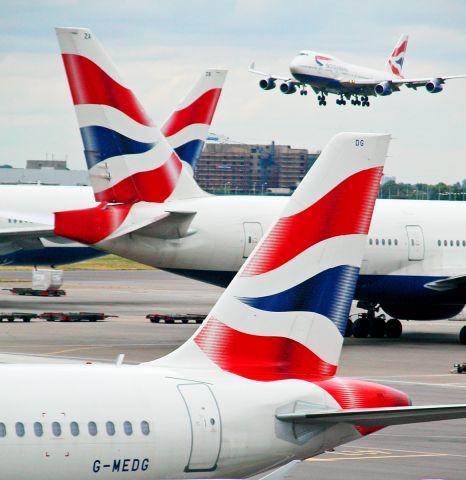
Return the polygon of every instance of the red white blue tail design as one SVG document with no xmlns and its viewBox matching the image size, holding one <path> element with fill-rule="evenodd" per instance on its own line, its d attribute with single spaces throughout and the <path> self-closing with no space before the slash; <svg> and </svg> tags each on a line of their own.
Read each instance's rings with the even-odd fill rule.
<svg viewBox="0 0 466 480">
<path fill-rule="evenodd" d="M 387 69 L 394 75 L 398 77 L 402 78 L 402 71 L 403 65 L 408 43 L 408 35 L 404 34 L 400 38 L 395 47 L 387 63 Z"/>
<path fill-rule="evenodd" d="M 162 132 L 181 159 L 190 165 L 194 169 L 202 151 L 221 93 L 227 71 L 216 69 L 207 69 L 200 77 L 189 93 L 178 105 L 175 110 L 161 128 Z"/>
<path fill-rule="evenodd" d="M 153 202 L 162 202 L 172 198 L 185 198 L 202 195 L 202 192 L 189 174 L 184 174 L 183 164 L 174 150 L 144 110 L 134 94 L 125 84 L 111 61 L 91 31 L 83 28 L 56 28 L 57 34 L 83 141 L 86 159 L 96 200 L 114 203 L 127 203 L 140 201 Z"/>
<path fill-rule="evenodd" d="M 213 367 L 250 379 L 262 381 L 293 379 L 312 380 L 334 376 L 337 368 L 347 320 L 381 177 L 390 135 L 342 133 L 333 138 L 288 202 L 284 211 L 262 240 L 211 311 L 203 325 L 189 341 L 170 355 L 154 363 L 182 366 Z"/>
</svg>

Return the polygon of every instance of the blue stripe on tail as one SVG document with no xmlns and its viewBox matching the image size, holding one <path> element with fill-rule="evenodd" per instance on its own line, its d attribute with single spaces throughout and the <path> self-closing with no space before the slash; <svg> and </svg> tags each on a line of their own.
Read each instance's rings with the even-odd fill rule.
<svg viewBox="0 0 466 480">
<path fill-rule="evenodd" d="M 99 126 L 88 126 L 80 129 L 85 149 L 85 154 L 87 165 L 89 169 L 98 163 L 112 157 L 124 155 L 143 153 L 152 149 L 156 143 L 145 143 L 134 140 L 123 135 L 113 130 Z"/>
<path fill-rule="evenodd" d="M 335 325 L 343 336 L 345 332 L 348 312 L 353 298 L 355 288 L 359 273 L 359 268 L 347 265 L 342 265 L 325 270 L 305 281 L 287 290 L 272 295 L 261 297 L 239 297 L 240 301 L 254 308 L 266 311 L 275 312 L 300 311 L 314 312 L 329 318 Z"/>
<path fill-rule="evenodd" d="M 198 160 L 200 156 L 205 142 L 199 139 L 195 139 L 181 145 L 174 149 L 178 155 L 180 159 L 190 164 L 193 169 L 194 170 Z"/>
</svg>

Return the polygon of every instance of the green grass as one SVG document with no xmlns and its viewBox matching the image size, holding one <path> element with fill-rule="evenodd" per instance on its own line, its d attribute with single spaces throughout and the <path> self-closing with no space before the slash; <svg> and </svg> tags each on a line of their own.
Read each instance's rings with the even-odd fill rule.
<svg viewBox="0 0 466 480">
<path fill-rule="evenodd" d="M 68 271 L 73 270 L 150 270 L 154 268 L 114 255 L 105 255 L 107 256 L 100 257 L 82 262 L 58 266 L 57 269 L 60 269 Z M 0 271 L 12 270 L 17 271 L 30 271 L 33 267 L 5 266 L 1 266 Z M 0 279 L 0 281 L 13 281 L 8 279 Z"/>
</svg>

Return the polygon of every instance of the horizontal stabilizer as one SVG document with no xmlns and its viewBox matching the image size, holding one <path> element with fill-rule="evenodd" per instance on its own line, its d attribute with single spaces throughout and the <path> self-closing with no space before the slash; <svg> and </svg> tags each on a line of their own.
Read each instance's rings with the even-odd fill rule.
<svg viewBox="0 0 466 480">
<path fill-rule="evenodd" d="M 441 292 L 459 289 L 466 289 L 466 275 L 458 275 L 460 276 L 455 276 L 443 279 L 437 280 L 423 285 L 427 288 Z"/>
<path fill-rule="evenodd" d="M 458 405 L 418 406 L 360 409 L 335 410 L 319 412 L 304 412 L 277 414 L 276 418 L 282 421 L 294 423 L 304 424 L 327 423 L 325 424 L 347 423 L 363 427 L 384 427 L 394 425 L 466 418 L 466 404 L 460 404 Z"/>
<path fill-rule="evenodd" d="M 178 212 L 175 211 L 171 212 L 165 212 L 168 214 L 159 220 L 133 232 L 140 235 L 165 239 L 171 239 L 182 238 L 189 235 L 189 228 L 193 219 L 197 212 Z"/>
<path fill-rule="evenodd" d="M 25 239 L 41 237 L 51 237 L 55 236 L 53 226 L 29 226 L 31 227 L 26 227 L 3 229 L 0 230 L 0 240 L 8 239 L 13 240 L 18 238 L 21 239 Z"/>
</svg>

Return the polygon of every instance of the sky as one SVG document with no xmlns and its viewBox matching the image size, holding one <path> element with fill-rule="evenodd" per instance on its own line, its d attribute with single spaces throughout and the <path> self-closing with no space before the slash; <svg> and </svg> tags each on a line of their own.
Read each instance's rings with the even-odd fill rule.
<svg viewBox="0 0 466 480">
<path fill-rule="evenodd" d="M 308 49 L 331 54 L 345 61 L 382 69 L 401 33 L 410 35 L 403 73 L 406 78 L 466 74 L 466 2 L 449 0 L 437 1 L 297 0 L 293 2 L 277 0 L 75 0 L 0 0 L 0 163 L 24 168 L 27 159 L 38 159 L 53 154 L 55 158 L 67 158 L 70 169 L 85 169 L 81 141 L 53 27 L 74 26 L 90 28 L 109 52 L 123 77 L 139 98 L 156 123 L 162 123 L 206 67 L 226 67 L 229 72 L 211 130 L 234 141 L 253 143 L 275 142 L 313 151 L 322 149 L 332 136 L 341 131 L 388 132 L 394 135 L 384 173 L 404 182 L 452 183 L 466 179 L 466 79 L 450 80 L 440 94 L 430 94 L 422 88 L 416 91 L 406 89 L 387 97 L 372 98 L 370 108 L 335 105 L 336 96 L 330 97 L 326 107 L 319 107 L 315 95 L 282 95 L 278 89 L 263 92 L 258 85 L 258 77 L 247 72 L 249 64 L 254 60 L 258 69 L 287 76 L 290 61 L 299 50 Z"/>
</svg>

